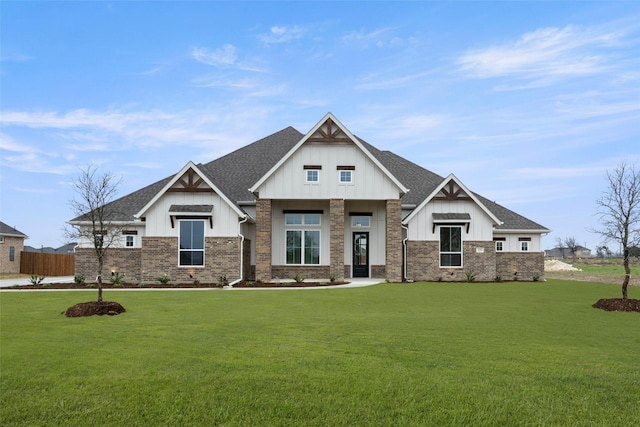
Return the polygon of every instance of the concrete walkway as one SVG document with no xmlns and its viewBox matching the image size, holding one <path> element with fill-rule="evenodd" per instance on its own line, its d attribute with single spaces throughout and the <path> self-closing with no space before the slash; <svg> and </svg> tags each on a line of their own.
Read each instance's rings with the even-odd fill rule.
<svg viewBox="0 0 640 427">
<path fill-rule="evenodd" d="M 303 287 L 292 287 L 262 288 L 258 287 L 252 288 L 235 288 L 225 287 L 224 290 L 300 290 L 350 288 L 368 286 L 385 282 L 385 279 L 379 278 L 354 278 L 349 280 L 349 283 L 340 285 L 317 286 Z M 30 278 L 16 278 L 14 279 L 4 279 L 0 280 L 0 288 L 10 288 L 17 285 L 27 285 L 31 284 Z M 216 288 L 125 288 L 121 289 L 113 289 L 120 291 L 124 290 L 127 291 L 132 290 L 136 291 L 141 290 L 197 290 L 218 289 Z M 42 283 L 72 283 L 74 279 L 72 276 L 64 276 L 62 277 L 48 277 L 44 279 Z M 44 291 L 70 291 L 70 289 L 41 289 Z M 95 292 L 95 288 L 88 288 L 85 290 Z M 83 291 L 86 289 L 73 289 Z"/>
</svg>

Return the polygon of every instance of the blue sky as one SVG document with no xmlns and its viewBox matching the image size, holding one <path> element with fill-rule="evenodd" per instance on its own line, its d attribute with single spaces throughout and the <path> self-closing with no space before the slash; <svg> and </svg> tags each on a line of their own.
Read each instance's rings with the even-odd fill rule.
<svg viewBox="0 0 640 427">
<path fill-rule="evenodd" d="M 605 189 L 605 173 L 623 161 L 637 162 L 640 158 L 640 3 L 631 1 L 455 2 L 189 2 L 117 1 L 107 2 L 3 1 L 0 5 L 0 219 L 29 235 L 26 245 L 58 247 L 64 243 L 61 230 L 73 214 L 67 202 L 75 196 L 70 184 L 89 163 L 122 177 L 120 196 L 178 172 L 188 161 L 207 162 L 290 125 L 305 133 L 330 110 L 355 134 L 381 149 L 388 149 L 442 176 L 454 173 L 467 187 L 553 230 L 543 241 L 543 248 L 552 248 L 557 238 L 573 237 L 594 250 L 601 239 L 587 230 L 598 226 L 595 201 Z"/>
</svg>

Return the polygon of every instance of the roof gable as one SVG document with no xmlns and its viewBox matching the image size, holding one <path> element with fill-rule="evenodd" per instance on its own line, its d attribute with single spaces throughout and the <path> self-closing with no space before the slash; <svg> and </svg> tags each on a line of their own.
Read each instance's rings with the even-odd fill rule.
<svg viewBox="0 0 640 427">
<path fill-rule="evenodd" d="M 166 193 L 173 192 L 214 192 L 220 196 L 241 218 L 247 216 L 221 191 L 210 180 L 194 163 L 190 161 L 158 192 L 155 195 L 143 208 L 133 216 L 137 218 L 143 217 L 148 210 Z"/>
<path fill-rule="evenodd" d="M 401 194 L 405 194 L 409 191 L 367 148 L 338 120 L 329 112 L 284 156 L 265 174 L 250 188 L 251 192 L 255 193 L 261 185 L 267 181 L 279 168 L 291 158 L 296 151 L 306 143 L 315 144 L 315 143 L 330 144 L 352 144 L 359 148 L 365 155 L 370 160 L 397 186 Z"/>
<path fill-rule="evenodd" d="M 449 201 L 473 201 L 497 226 L 503 223 L 495 216 L 493 212 L 488 209 L 454 174 L 450 174 L 433 190 L 431 194 L 424 199 L 405 219 L 403 222 L 407 223 L 421 210 L 430 202 L 438 200 Z"/>
<path fill-rule="evenodd" d="M 22 237 L 27 238 L 27 235 L 21 232 L 15 228 L 8 225 L 0 221 L 0 235 L 7 236 L 18 237 Z"/>
</svg>

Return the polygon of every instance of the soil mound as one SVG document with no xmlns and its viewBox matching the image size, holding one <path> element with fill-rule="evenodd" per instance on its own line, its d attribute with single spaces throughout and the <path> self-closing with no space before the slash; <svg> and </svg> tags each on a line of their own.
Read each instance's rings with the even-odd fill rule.
<svg viewBox="0 0 640 427">
<path fill-rule="evenodd" d="M 611 298 L 609 299 L 601 299 L 594 304 L 593 305 L 594 308 L 602 309 L 607 311 L 611 311 L 640 312 L 640 300 L 636 299 Z"/>
<path fill-rule="evenodd" d="M 101 302 L 91 301 L 93 302 L 78 303 L 64 311 L 63 314 L 67 317 L 80 317 L 96 315 L 117 315 L 126 311 L 123 306 L 116 302 L 103 301 Z"/>
</svg>

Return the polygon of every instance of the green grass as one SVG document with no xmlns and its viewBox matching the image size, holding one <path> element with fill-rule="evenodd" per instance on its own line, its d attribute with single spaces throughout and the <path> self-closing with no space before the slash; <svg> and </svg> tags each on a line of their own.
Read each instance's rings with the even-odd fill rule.
<svg viewBox="0 0 640 427">
<path fill-rule="evenodd" d="M 92 299 L 95 292 L 0 293 L 0 422 L 3 426 L 166 425 L 320 426 L 425 425 L 503 425 L 612 426 L 640 425 L 640 313 L 611 313 L 590 308 L 601 297 L 618 297 L 618 286 L 555 280 L 543 283 L 455 284 L 436 283 L 384 284 L 372 287 L 336 290 L 232 291 L 107 291 L 104 299 L 120 302 L 128 311 L 121 316 L 68 319 L 59 314 L 68 306 Z M 629 298 L 640 298 L 640 288 L 631 288 Z"/>
</svg>

